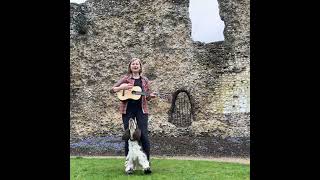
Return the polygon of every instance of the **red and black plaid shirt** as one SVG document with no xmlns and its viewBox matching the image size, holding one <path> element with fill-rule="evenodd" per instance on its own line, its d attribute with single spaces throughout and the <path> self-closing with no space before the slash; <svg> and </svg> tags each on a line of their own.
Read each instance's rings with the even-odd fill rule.
<svg viewBox="0 0 320 180">
<path fill-rule="evenodd" d="M 117 83 L 114 84 L 112 88 L 115 87 L 117 87 L 124 83 L 129 83 L 134 84 L 135 79 L 132 76 L 132 74 L 128 75 L 126 75 L 120 79 Z M 142 86 L 142 90 L 143 92 L 147 92 L 148 94 L 151 92 L 149 84 L 149 81 L 147 77 L 143 76 L 141 76 Z M 144 114 L 149 114 L 148 108 L 147 101 L 151 99 L 151 97 L 149 96 L 141 96 L 142 103 L 142 110 Z M 126 114 L 127 106 L 128 102 L 126 101 L 121 101 L 120 108 L 120 113 L 122 114 Z M 113 92 L 113 89 L 111 89 L 111 92 Z"/>
</svg>

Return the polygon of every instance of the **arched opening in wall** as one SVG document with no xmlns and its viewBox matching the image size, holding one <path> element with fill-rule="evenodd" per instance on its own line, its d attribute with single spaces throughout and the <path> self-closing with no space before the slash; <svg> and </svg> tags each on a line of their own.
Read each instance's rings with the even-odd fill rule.
<svg viewBox="0 0 320 180">
<path fill-rule="evenodd" d="M 191 125 L 193 117 L 193 107 L 192 102 L 190 96 L 188 92 L 184 90 L 179 90 L 175 92 L 172 97 L 172 103 L 170 111 L 169 121 L 178 127 L 187 127 Z"/>
<path fill-rule="evenodd" d="M 191 36 L 193 41 L 198 41 L 206 43 L 221 41 L 224 41 L 224 37 L 223 32 L 225 25 L 221 18 L 219 14 L 219 9 L 218 0 L 190 0 L 189 9 L 189 14 L 191 21 L 192 27 L 192 31 Z"/>
</svg>

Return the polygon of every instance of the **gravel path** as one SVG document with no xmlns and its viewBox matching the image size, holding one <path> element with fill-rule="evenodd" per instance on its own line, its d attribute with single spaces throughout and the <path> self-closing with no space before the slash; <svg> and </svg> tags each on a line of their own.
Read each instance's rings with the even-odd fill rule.
<svg viewBox="0 0 320 180">
<path fill-rule="evenodd" d="M 242 164 L 246 164 L 250 165 L 250 158 L 239 158 L 221 157 L 204 157 L 182 156 L 153 156 L 150 158 L 155 159 L 168 159 L 185 160 L 203 160 L 208 161 L 225 162 L 238 163 Z M 80 157 L 87 158 L 123 158 L 124 160 L 124 156 L 82 156 Z M 78 156 L 76 156 L 71 156 L 71 158 L 74 158 Z"/>
</svg>

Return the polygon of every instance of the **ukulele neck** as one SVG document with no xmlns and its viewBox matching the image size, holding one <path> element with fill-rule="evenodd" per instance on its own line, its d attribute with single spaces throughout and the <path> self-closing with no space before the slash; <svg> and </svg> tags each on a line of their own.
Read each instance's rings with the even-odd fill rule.
<svg viewBox="0 0 320 180">
<path fill-rule="evenodd" d="M 151 93 L 143 92 L 133 91 L 132 94 L 137 95 L 147 96 Z"/>
</svg>

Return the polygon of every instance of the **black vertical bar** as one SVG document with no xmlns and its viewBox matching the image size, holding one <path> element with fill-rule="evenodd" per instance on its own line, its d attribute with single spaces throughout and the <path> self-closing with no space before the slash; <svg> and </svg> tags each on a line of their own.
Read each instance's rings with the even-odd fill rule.
<svg viewBox="0 0 320 180">
<path fill-rule="evenodd" d="M 190 125 L 192 121 L 192 107 L 191 100 L 189 100 L 190 102 Z"/>
<path fill-rule="evenodd" d="M 182 95 L 180 92 L 180 100 L 179 98 L 180 106 L 180 127 L 182 123 L 182 114 L 183 116 L 182 111 L 182 102 L 181 95 Z"/>
<path fill-rule="evenodd" d="M 187 93 L 185 97 L 186 105 L 186 110 L 185 114 L 186 124 L 184 125 L 188 126 L 189 125 L 188 122 L 189 122 L 188 119 L 188 102 L 189 104 L 187 97 L 188 99 L 188 97 Z"/>
<path fill-rule="evenodd" d="M 183 125 L 181 126 L 185 126 L 186 122 L 185 124 L 185 91 L 183 94 Z"/>
<path fill-rule="evenodd" d="M 174 118 L 172 123 L 175 124 L 176 124 L 176 119 L 177 107 L 176 100 L 175 98 L 174 107 L 175 105 L 174 110 Z"/>
<path fill-rule="evenodd" d="M 175 107 L 175 103 L 173 104 L 174 108 L 173 106 L 172 117 L 172 122 L 174 125 L 174 121 Z"/>
<path fill-rule="evenodd" d="M 186 120 L 185 126 L 186 126 L 190 125 L 187 123 L 189 122 L 188 117 L 188 102 L 189 104 L 187 97 L 188 99 L 188 95 L 186 94 L 185 98 L 186 106 L 185 119 L 186 119 L 185 122 Z"/>
<path fill-rule="evenodd" d="M 184 97 L 184 126 L 186 126 L 186 114 L 187 110 L 186 103 L 186 93 L 183 94 L 185 94 Z"/>
<path fill-rule="evenodd" d="M 179 111 L 178 100 L 176 96 L 176 102 L 175 103 L 176 107 L 174 108 L 176 108 L 175 115 L 175 124 L 176 126 L 178 121 L 177 120 Z"/>
<path fill-rule="evenodd" d="M 175 121 L 176 125 L 178 125 L 179 111 L 179 101 L 178 96 L 177 94 L 176 101 L 176 109 L 177 107 L 176 116 L 176 123 Z"/>
<path fill-rule="evenodd" d="M 184 93 L 182 93 L 182 100 L 181 98 L 182 104 L 182 113 L 181 126 L 184 126 Z"/>
<path fill-rule="evenodd" d="M 175 124 L 178 125 L 179 111 L 179 101 L 178 96 L 177 94 L 176 101 L 176 119 Z"/>
<path fill-rule="evenodd" d="M 189 122 L 190 122 L 189 118 L 188 114 L 189 116 L 189 105 L 188 96 L 186 97 L 187 101 L 186 106 L 187 106 L 186 119 L 186 123 L 187 121 L 186 125 L 189 126 Z"/>
<path fill-rule="evenodd" d="M 191 125 L 191 120 L 190 116 L 191 112 L 191 104 L 189 96 L 188 97 L 188 109 L 189 111 L 187 116 L 188 116 L 189 121 L 189 125 Z"/>
<path fill-rule="evenodd" d="M 180 93 L 179 102 L 180 108 L 179 106 L 180 110 L 179 113 L 180 111 L 180 119 L 179 126 L 181 126 L 182 112 L 182 107 L 181 109 L 182 104 L 181 106 L 182 102 L 181 99 L 181 95 Z"/>
</svg>

